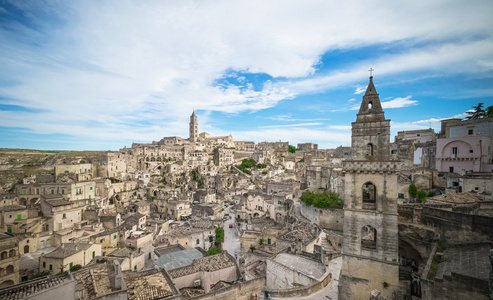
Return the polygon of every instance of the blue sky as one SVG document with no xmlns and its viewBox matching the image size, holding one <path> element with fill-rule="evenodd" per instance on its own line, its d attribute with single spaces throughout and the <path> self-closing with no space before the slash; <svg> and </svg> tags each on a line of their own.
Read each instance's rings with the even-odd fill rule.
<svg viewBox="0 0 493 300">
<path fill-rule="evenodd" d="M 464 116 L 465 112 L 478 103 L 493 104 L 493 1 L 483 1 L 343 1 L 310 0 L 306 1 L 239 1 L 235 0 L 195 1 L 0 1 L 0 147 L 17 148 L 74 150 L 116 150 L 135 142 L 150 142 L 168 136 L 188 137 L 188 121 L 193 108 L 198 116 L 199 132 L 205 131 L 214 136 L 232 134 L 234 140 L 265 141 L 314 142 L 324 149 L 350 145 L 350 125 L 354 122 L 369 76 L 368 68 L 374 68 L 374 81 L 393 133 L 397 131 L 434 128 L 438 133 L 441 119 Z"/>
</svg>

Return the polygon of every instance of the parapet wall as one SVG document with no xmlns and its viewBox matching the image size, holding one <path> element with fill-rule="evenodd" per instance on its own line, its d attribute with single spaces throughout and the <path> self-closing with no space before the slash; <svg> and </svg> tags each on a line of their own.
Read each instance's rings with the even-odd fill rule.
<svg viewBox="0 0 493 300">
<path fill-rule="evenodd" d="M 444 232 L 448 231 L 461 230 L 480 232 L 487 235 L 493 239 L 493 217 L 468 213 L 471 207 L 465 206 L 465 210 L 455 208 L 451 205 L 436 205 L 432 207 L 427 205 L 418 204 L 416 205 L 400 205 L 398 208 L 399 217 L 425 224 L 430 225 Z"/>
<path fill-rule="evenodd" d="M 252 293 L 257 294 L 259 299 L 262 292 L 265 286 L 265 277 L 259 277 L 259 278 L 252 280 L 244 282 L 239 282 L 229 287 L 208 293 L 201 296 L 195 297 L 193 299 L 207 300 L 211 299 L 218 300 L 228 300 L 232 299 L 243 300 L 250 300 Z"/>
<path fill-rule="evenodd" d="M 322 228 L 338 230 L 343 230 L 343 223 L 344 211 L 341 209 L 337 209 L 333 210 L 317 208 L 312 206 L 309 206 L 304 203 L 301 203 L 301 213 L 304 217 L 313 222 Z"/>
<path fill-rule="evenodd" d="M 308 296 L 325 288 L 329 284 L 332 279 L 332 273 L 327 272 L 322 280 L 313 284 L 309 286 L 302 287 L 290 289 L 270 290 L 265 289 L 265 295 L 271 297 L 282 298 L 303 297 Z"/>
</svg>

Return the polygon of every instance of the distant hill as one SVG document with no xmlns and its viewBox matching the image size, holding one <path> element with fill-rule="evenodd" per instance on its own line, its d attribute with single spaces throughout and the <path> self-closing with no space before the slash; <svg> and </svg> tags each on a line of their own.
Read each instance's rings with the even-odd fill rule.
<svg viewBox="0 0 493 300">
<path fill-rule="evenodd" d="M 107 151 L 68 151 L 46 150 L 22 149 L 16 149 L 0 148 L 0 193 L 5 193 L 12 189 L 15 184 L 21 182 L 24 177 L 44 172 L 50 173 L 54 173 L 54 168 L 56 164 L 66 164 L 89 163 L 98 164 L 101 154 Z"/>
</svg>

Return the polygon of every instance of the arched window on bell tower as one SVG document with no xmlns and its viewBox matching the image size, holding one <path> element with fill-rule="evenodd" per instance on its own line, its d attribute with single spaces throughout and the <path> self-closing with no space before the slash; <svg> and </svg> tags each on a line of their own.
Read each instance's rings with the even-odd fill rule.
<svg viewBox="0 0 493 300">
<path fill-rule="evenodd" d="M 372 108 L 372 101 L 369 101 L 368 106 L 368 110 L 371 110 Z"/>
<path fill-rule="evenodd" d="M 372 143 L 368 143 L 367 146 L 367 156 L 373 156 L 373 145 Z"/>
<path fill-rule="evenodd" d="M 371 182 L 367 182 L 363 185 L 362 190 L 362 195 L 363 209 L 376 209 L 376 186 Z"/>
</svg>

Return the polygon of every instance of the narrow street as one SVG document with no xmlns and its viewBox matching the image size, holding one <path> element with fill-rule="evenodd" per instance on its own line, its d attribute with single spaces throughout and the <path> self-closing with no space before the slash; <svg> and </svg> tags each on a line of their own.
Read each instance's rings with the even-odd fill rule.
<svg viewBox="0 0 493 300">
<path fill-rule="evenodd" d="M 223 250 L 227 250 L 229 254 L 236 258 L 237 262 L 238 262 L 240 255 L 240 241 L 236 224 L 235 219 L 235 214 L 230 212 L 230 207 L 225 209 L 225 213 L 229 214 L 230 219 L 224 222 L 224 237 Z M 232 225 L 232 228 L 229 226 Z"/>
</svg>

